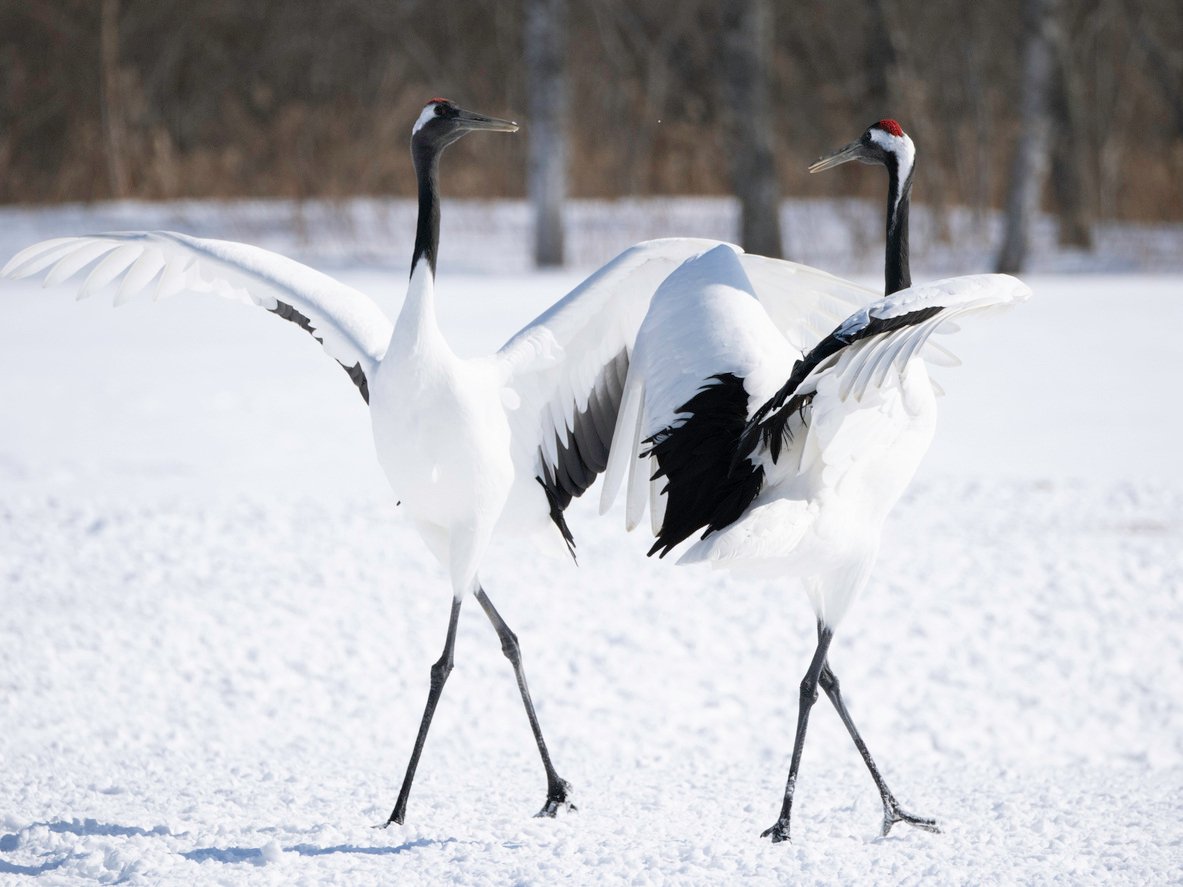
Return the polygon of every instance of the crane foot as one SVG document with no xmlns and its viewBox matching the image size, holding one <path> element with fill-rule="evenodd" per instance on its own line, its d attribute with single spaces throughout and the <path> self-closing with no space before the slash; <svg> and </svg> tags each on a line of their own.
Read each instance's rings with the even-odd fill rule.
<svg viewBox="0 0 1183 887">
<path fill-rule="evenodd" d="M 881 835 L 885 838 L 897 822 L 903 822 L 929 832 L 939 834 L 940 830 L 935 820 L 914 815 L 901 808 L 898 804 L 892 803 L 884 806 L 884 817 Z"/>
<path fill-rule="evenodd" d="M 784 819 L 779 819 L 773 826 L 761 833 L 762 838 L 766 837 L 771 839 L 772 843 L 777 843 L 791 841 L 790 836 L 790 825 L 788 820 Z"/>
<path fill-rule="evenodd" d="M 554 818 L 559 810 L 577 811 L 577 807 L 568 800 L 573 792 L 572 788 L 566 780 L 559 779 L 557 783 L 550 787 L 546 801 L 541 809 L 535 816 L 539 818 L 543 817 Z"/>
</svg>

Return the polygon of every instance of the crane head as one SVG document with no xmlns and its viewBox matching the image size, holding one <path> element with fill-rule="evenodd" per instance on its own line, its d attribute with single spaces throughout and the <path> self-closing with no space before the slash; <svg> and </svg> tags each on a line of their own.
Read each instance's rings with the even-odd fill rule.
<svg viewBox="0 0 1183 887">
<path fill-rule="evenodd" d="M 818 160 L 808 168 L 811 173 L 823 171 L 853 160 L 868 164 L 888 165 L 893 159 L 898 168 L 910 168 L 915 155 L 914 144 L 896 120 L 884 118 L 868 127 L 859 139 Z"/>
<path fill-rule="evenodd" d="M 425 104 L 412 129 L 412 144 L 427 147 L 438 151 L 472 131 L 479 130 L 514 132 L 519 128 L 516 122 L 491 117 L 463 109 L 446 98 L 433 98 Z"/>
</svg>

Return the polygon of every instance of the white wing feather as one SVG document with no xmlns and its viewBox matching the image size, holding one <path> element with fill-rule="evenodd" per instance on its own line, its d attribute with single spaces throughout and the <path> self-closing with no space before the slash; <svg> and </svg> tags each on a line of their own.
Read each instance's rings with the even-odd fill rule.
<svg viewBox="0 0 1183 887">
<path fill-rule="evenodd" d="M 777 328 L 798 352 L 807 353 L 814 344 L 834 329 L 837 324 L 850 315 L 881 298 L 878 292 L 812 267 L 792 262 L 745 254 L 739 258 L 758 298 Z"/>
<path fill-rule="evenodd" d="M 521 397 L 521 407 L 513 413 L 515 445 L 531 455 L 541 446 L 551 460 L 555 433 L 564 438 L 573 427 L 576 412 L 583 410 L 602 373 L 622 351 L 629 354 L 651 299 L 661 282 L 686 259 L 720 244 L 716 241 L 684 238 L 640 242 L 614 258 L 507 341 L 494 358 L 500 362 L 508 385 Z"/>
<path fill-rule="evenodd" d="M 154 298 L 168 297 L 184 290 L 214 293 L 226 298 L 275 310 L 281 301 L 306 317 L 328 354 L 349 368 L 357 363 L 369 378 L 386 350 L 392 328 L 389 320 L 373 301 L 358 291 L 293 260 L 257 247 L 163 231 L 119 233 L 49 240 L 30 246 L 13 257 L 0 273 L 9 278 L 28 278 L 46 271 L 45 285 L 58 285 L 93 263 L 93 268 L 78 292 L 80 299 L 122 278 L 114 303 L 121 304 L 155 286 Z"/>
<path fill-rule="evenodd" d="M 601 514 L 611 506 L 627 465 L 629 479 L 625 525 L 631 530 L 643 516 L 646 498 L 643 494 L 653 472 L 648 457 L 640 458 L 636 444 L 626 451 L 621 445 L 628 440 L 641 442 L 683 418 L 678 410 L 715 376 L 729 374 L 742 380 L 753 410 L 777 389 L 798 354 L 777 330 L 746 273 L 749 258 L 724 243 L 686 260 L 662 282 L 639 331 L 626 391 L 644 391 L 639 403 L 622 410 L 609 460 L 608 477 L 601 493 Z M 649 492 L 650 512 L 654 527 L 660 526 L 665 504 L 662 492 L 666 481 L 656 481 Z"/>
<path fill-rule="evenodd" d="M 874 291 L 810 267 L 796 263 L 745 254 L 738 246 L 705 239 L 673 238 L 640 243 L 620 254 L 509 340 L 497 355 L 506 370 L 507 382 L 522 398 L 517 435 L 526 447 L 548 446 L 558 428 L 553 404 L 562 408 L 561 418 L 569 431 L 576 410 L 582 409 L 606 365 L 623 350 L 630 352 L 653 294 L 665 278 L 686 260 L 722 246 L 736 255 L 759 300 L 785 338 L 797 351 L 804 351 L 848 315 L 878 298 Z M 560 361 L 563 365 L 559 372 L 552 368 Z"/>
<path fill-rule="evenodd" d="M 834 371 L 838 378 L 839 398 L 862 400 L 869 391 L 882 386 L 892 370 L 901 371 L 908 362 L 917 356 L 936 365 L 954 366 L 960 363 L 951 352 L 929 340 L 932 335 L 955 333 L 961 328 L 954 320 L 969 314 L 979 314 L 1001 309 L 1030 297 L 1030 288 L 1013 277 L 997 274 L 984 274 L 951 278 L 909 288 L 877 301 L 848 318 L 838 327 L 852 335 L 874 320 L 884 320 L 923 310 L 939 309 L 939 313 L 925 321 L 865 339 L 845 349 Z M 814 379 L 825 370 L 819 367 L 809 378 Z M 799 390 L 808 391 L 809 379 Z"/>
</svg>

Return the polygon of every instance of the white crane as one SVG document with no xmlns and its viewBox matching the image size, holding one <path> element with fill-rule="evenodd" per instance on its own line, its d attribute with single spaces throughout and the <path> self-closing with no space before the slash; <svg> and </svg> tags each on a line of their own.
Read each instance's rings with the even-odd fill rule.
<svg viewBox="0 0 1183 887">
<path fill-rule="evenodd" d="M 834 630 L 869 577 L 877 554 L 882 524 L 911 479 L 931 441 L 936 417 L 935 391 L 925 363 L 956 365 L 956 359 L 929 337 L 954 330 L 953 319 L 1008 305 L 1030 295 L 1027 286 L 1004 275 L 976 275 L 909 288 L 907 216 L 914 155 L 913 143 L 893 120 L 872 125 L 860 139 L 810 168 L 815 172 L 852 159 L 885 164 L 889 174 L 885 297 L 815 271 L 811 277 L 862 308 L 822 335 L 825 305 L 810 294 L 763 289 L 729 249 L 715 248 L 685 263 L 660 285 L 638 335 L 604 482 L 602 511 L 610 505 L 628 471 L 626 521 L 630 531 L 642 519 L 647 501 L 656 542 L 648 553 L 664 555 L 698 532 L 701 537 L 683 553 L 678 563 L 703 563 L 801 580 L 817 617 L 818 645 L 800 687 L 800 707 L 789 773 L 778 820 L 761 835 L 777 842 L 789 839 L 791 808 L 809 714 L 820 685 L 832 702 L 873 777 L 884 807 L 883 835 L 898 821 L 937 832 L 935 821 L 904 811 L 886 784 L 846 708 L 827 656 Z"/>
<path fill-rule="evenodd" d="M 540 814 L 551 815 L 569 804 L 570 786 L 559 777 L 550 759 L 525 681 L 518 640 L 494 607 L 477 574 L 484 552 L 494 534 L 542 537 L 543 545 L 575 547 L 563 513 L 573 497 L 581 495 L 605 466 L 633 341 L 656 286 L 685 259 L 714 245 L 715 241 L 674 239 L 640 244 L 622 253 L 515 335 L 496 354 L 463 360 L 451 350 L 436 322 L 434 284 L 439 231 L 438 158 L 445 147 L 472 130 L 514 131 L 517 124 L 464 111 L 445 99 L 427 102 L 412 130 L 411 146 L 419 188 L 419 215 L 407 297 L 394 325 L 368 297 L 304 265 L 253 246 L 165 232 L 140 232 L 64 238 L 37 243 L 16 255 L 0 273 L 18 279 L 44 274 L 47 285 L 60 283 L 90 267 L 79 297 L 117 283 L 116 305 L 148 290 L 160 298 L 186 290 L 212 293 L 262 307 L 308 331 L 344 367 L 370 408 L 377 455 L 392 487 L 430 550 L 450 575 L 453 599 L 443 653 L 431 668 L 429 695 L 397 801 L 387 823 L 403 823 L 410 789 L 436 705 L 453 664 L 455 636 L 462 601 L 473 593 L 494 627 L 512 665 L 546 773 L 548 794 Z M 783 287 L 795 269 L 751 256 L 752 273 L 772 287 Z"/>
</svg>

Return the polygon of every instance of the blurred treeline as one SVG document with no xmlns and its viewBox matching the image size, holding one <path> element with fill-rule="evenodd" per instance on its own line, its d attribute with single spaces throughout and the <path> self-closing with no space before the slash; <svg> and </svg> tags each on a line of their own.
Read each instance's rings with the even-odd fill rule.
<svg viewBox="0 0 1183 887">
<path fill-rule="evenodd" d="M 523 0 L 0 0 L 0 202 L 220 196 L 336 197 L 359 194 L 412 194 L 414 185 L 407 147 L 411 124 L 425 99 L 441 94 L 485 113 L 525 120 L 528 86 L 523 56 Z M 855 193 L 881 196 L 882 181 L 852 170 L 807 181 L 807 163 L 851 139 L 877 118 L 897 117 L 919 145 L 918 201 L 940 205 L 1001 206 L 1019 125 L 1022 0 L 785 0 L 773 3 L 776 164 L 784 196 Z M 569 195 L 576 197 L 728 192 L 719 50 L 720 0 L 589 0 L 570 4 L 567 20 L 569 90 Z M 1043 205 L 1096 218 L 1179 219 L 1183 196 L 1183 8 L 1181 0 L 1081 0 L 1060 4 L 1051 103 L 1051 168 Z M 459 142 L 443 183 L 449 197 L 524 194 L 526 140 L 520 136 L 493 136 Z"/>
</svg>

